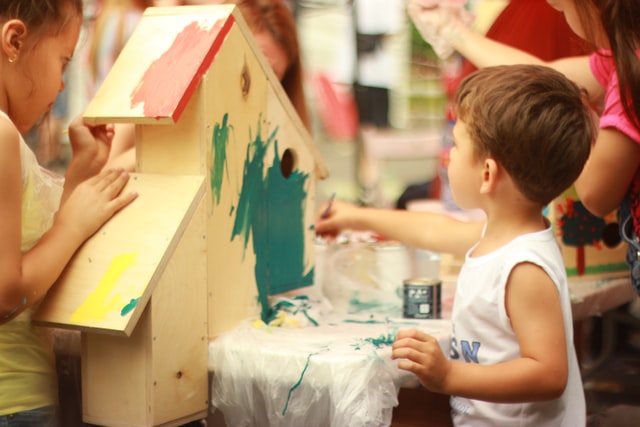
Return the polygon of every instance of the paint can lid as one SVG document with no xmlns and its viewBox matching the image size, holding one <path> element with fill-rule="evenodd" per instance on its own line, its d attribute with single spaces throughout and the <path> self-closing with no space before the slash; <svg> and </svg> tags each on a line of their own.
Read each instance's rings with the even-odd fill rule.
<svg viewBox="0 0 640 427">
<path fill-rule="evenodd" d="M 417 278 L 413 278 L 405 279 L 403 282 L 404 285 L 419 285 L 428 286 L 437 285 L 441 285 L 441 280 L 434 278 L 428 278 L 421 277 Z"/>
</svg>

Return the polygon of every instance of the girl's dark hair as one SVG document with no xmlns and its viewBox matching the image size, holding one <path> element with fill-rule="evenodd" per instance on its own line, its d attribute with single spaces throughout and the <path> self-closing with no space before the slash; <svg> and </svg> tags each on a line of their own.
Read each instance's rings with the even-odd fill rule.
<svg viewBox="0 0 640 427">
<path fill-rule="evenodd" d="M 602 28 L 606 34 L 609 42 L 619 82 L 620 96 L 625 113 L 633 125 L 640 131 L 640 60 L 636 52 L 640 47 L 640 6 L 637 0 L 576 0 L 575 4 L 582 26 L 585 30 L 592 29 L 596 25 Z M 590 42 L 594 43 L 593 34 L 586 33 Z M 593 22 L 599 16 L 601 22 Z"/>
<path fill-rule="evenodd" d="M 12 19 L 18 19 L 24 22 L 29 30 L 34 33 L 39 33 L 47 31 L 52 31 L 57 32 L 61 30 L 70 18 L 70 13 L 82 16 L 83 5 L 82 0 L 2 0 L 0 3 L 0 23 Z"/>
</svg>

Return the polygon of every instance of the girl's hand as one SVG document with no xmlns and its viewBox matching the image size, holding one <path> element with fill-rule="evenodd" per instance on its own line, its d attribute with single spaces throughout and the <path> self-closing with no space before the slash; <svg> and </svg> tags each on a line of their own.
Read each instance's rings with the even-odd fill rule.
<svg viewBox="0 0 640 427">
<path fill-rule="evenodd" d="M 93 234 L 109 219 L 117 212 L 130 203 L 137 197 L 137 193 L 121 193 L 130 176 L 122 170 L 108 170 L 100 173 L 82 182 L 74 189 L 61 207 L 56 217 L 56 222 L 62 224 L 82 242 Z"/>
<path fill-rule="evenodd" d="M 100 172 L 108 159 L 112 141 L 114 136 L 114 126 L 110 124 L 108 125 L 90 125 L 85 123 L 80 115 L 73 120 L 69 126 L 69 137 L 73 155 L 69 169 L 78 176 L 67 177 L 75 181 L 80 182 Z"/>
<path fill-rule="evenodd" d="M 424 387 L 434 392 L 444 393 L 447 376 L 450 370 L 451 363 L 443 353 L 438 340 L 434 337 L 418 330 L 404 330 L 398 332 L 394 343 L 392 347 L 391 359 L 403 359 L 398 362 L 398 368 L 414 373 Z"/>
</svg>

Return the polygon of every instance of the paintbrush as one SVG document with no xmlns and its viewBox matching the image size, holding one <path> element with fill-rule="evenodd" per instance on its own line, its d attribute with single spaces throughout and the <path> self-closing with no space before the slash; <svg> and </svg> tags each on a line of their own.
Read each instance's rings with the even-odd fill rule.
<svg viewBox="0 0 640 427">
<path fill-rule="evenodd" d="M 320 217 L 322 218 L 320 219 L 324 219 L 328 218 L 331 211 L 332 205 L 334 201 L 336 195 L 335 191 L 330 197 L 326 208 L 322 213 Z"/>
</svg>

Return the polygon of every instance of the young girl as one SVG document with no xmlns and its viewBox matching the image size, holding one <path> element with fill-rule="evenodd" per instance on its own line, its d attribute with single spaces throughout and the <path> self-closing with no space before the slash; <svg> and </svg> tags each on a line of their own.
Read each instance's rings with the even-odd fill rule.
<svg viewBox="0 0 640 427">
<path fill-rule="evenodd" d="M 639 265 L 632 269 L 632 284 L 640 293 L 640 246 L 636 237 L 640 234 L 640 64 L 637 51 L 640 46 L 640 32 L 637 25 L 640 20 L 640 10 L 637 0 L 547 0 L 549 4 L 563 14 L 571 29 L 595 48 L 595 52 L 590 55 L 567 58 L 546 62 L 526 53 L 488 39 L 470 29 L 447 14 L 439 14 L 439 8 L 433 0 L 410 0 L 408 8 L 414 22 L 424 35 L 433 36 L 449 44 L 478 67 L 485 67 L 493 65 L 527 63 L 544 64 L 559 70 L 586 90 L 593 105 L 598 106 L 600 118 L 600 131 L 586 166 L 575 184 L 582 203 L 595 215 L 604 216 L 620 206 L 622 236 L 630 243 L 628 261 Z M 438 18 L 447 16 L 447 26 L 438 25 Z"/>
<path fill-rule="evenodd" d="M 105 126 L 88 127 L 79 119 L 73 120 L 68 131 L 74 155 L 67 170 L 64 184 L 40 167 L 21 135 L 49 111 L 57 95 L 63 88 L 62 73 L 72 57 L 78 39 L 82 17 L 82 0 L 3 0 L 0 4 L 0 161 L 0 297 L 0 424 L 11 426 L 55 426 L 56 381 L 52 354 L 45 347 L 38 330 L 30 324 L 30 312 L 56 280 L 78 247 L 115 213 L 133 200 L 137 195 L 120 193 L 129 178 L 123 171 L 100 171 L 107 157 L 113 130 Z"/>
</svg>

